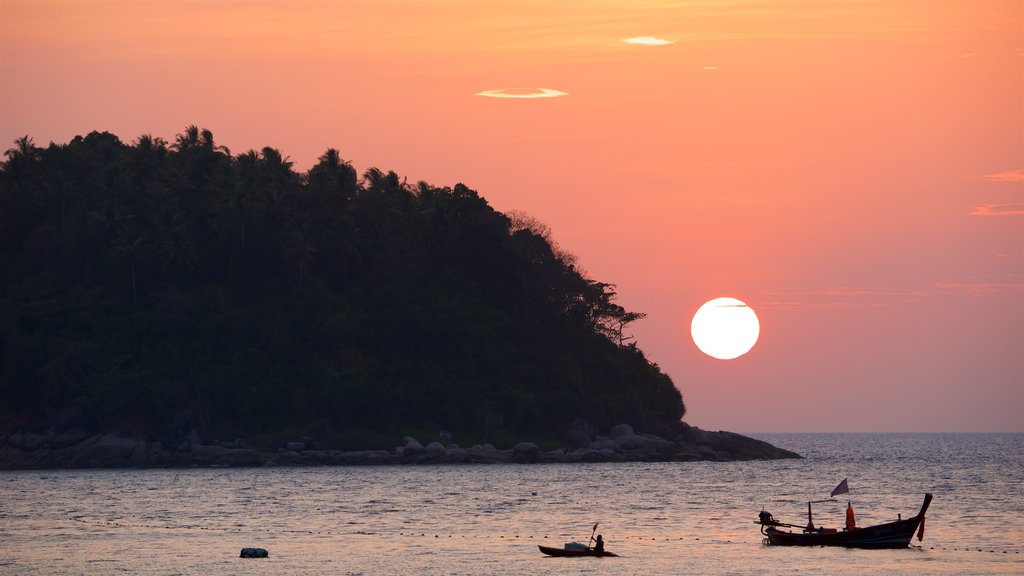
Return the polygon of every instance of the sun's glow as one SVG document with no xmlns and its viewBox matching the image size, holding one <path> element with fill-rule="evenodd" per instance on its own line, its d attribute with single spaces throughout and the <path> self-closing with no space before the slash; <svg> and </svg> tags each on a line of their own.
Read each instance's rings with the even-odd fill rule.
<svg viewBox="0 0 1024 576">
<path fill-rule="evenodd" d="M 666 45 L 674 43 L 674 41 L 648 36 L 639 36 L 637 37 L 624 38 L 622 41 L 628 44 L 654 46 Z"/>
<path fill-rule="evenodd" d="M 522 99 L 545 98 L 551 98 L 565 96 L 569 93 L 547 88 L 530 88 L 526 89 L 504 88 L 498 89 L 486 90 L 475 94 L 478 96 L 497 98 L 517 98 Z"/>
<path fill-rule="evenodd" d="M 760 330 L 759 321 L 753 309 L 738 299 L 726 297 L 711 300 L 702 305 L 695 314 L 691 323 L 691 335 L 697 347 L 707 355 L 718 359 L 729 360 L 743 355 L 750 351 L 758 339 Z"/>
</svg>

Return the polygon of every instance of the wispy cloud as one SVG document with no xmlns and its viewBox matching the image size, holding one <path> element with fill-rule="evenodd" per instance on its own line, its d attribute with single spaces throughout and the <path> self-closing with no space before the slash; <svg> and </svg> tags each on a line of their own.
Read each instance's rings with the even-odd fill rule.
<svg viewBox="0 0 1024 576">
<path fill-rule="evenodd" d="M 977 277 L 938 281 L 933 284 L 934 288 L 945 292 L 960 292 L 972 294 L 988 294 L 1006 291 L 1024 291 L 1024 274 L 1007 274 L 1007 275 L 988 277 Z"/>
<path fill-rule="evenodd" d="M 623 42 L 629 44 L 636 45 L 657 46 L 673 44 L 673 40 L 662 39 L 650 36 L 638 36 L 636 37 L 631 37 L 622 39 Z"/>
<path fill-rule="evenodd" d="M 524 99 L 551 98 L 567 96 L 567 92 L 546 88 L 528 88 L 524 89 L 518 88 L 502 88 L 498 89 L 487 90 L 474 94 L 478 96 L 497 98 L 513 98 Z"/>
<path fill-rule="evenodd" d="M 982 295 L 1016 291 L 1024 291 L 1024 274 L 1006 274 L 993 276 L 951 279 L 934 281 L 927 289 L 894 290 L 854 287 L 833 287 L 786 290 L 768 290 L 760 292 L 758 299 L 750 304 L 757 308 L 804 308 L 815 309 L 838 308 L 882 308 L 921 303 L 929 299 L 944 295 L 957 294 Z"/>
<path fill-rule="evenodd" d="M 1024 216 L 1024 203 L 1011 203 L 991 204 L 987 203 L 976 206 L 971 210 L 970 215 L 977 216 Z"/>
<path fill-rule="evenodd" d="M 807 308 L 863 307 L 877 307 L 921 301 L 928 296 L 928 292 L 916 290 L 887 290 L 857 287 L 825 287 L 796 290 L 769 290 L 761 293 L 763 301 L 753 303 L 758 307 Z"/>
<path fill-rule="evenodd" d="M 1024 182 L 1024 169 L 1014 169 L 1002 172 L 986 175 L 982 177 L 985 180 L 1003 182 Z"/>
</svg>

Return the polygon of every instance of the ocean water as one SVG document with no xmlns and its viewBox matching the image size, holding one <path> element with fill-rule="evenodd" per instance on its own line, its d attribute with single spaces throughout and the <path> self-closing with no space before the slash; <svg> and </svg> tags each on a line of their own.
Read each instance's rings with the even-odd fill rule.
<svg viewBox="0 0 1024 576">
<path fill-rule="evenodd" d="M 43 471 L 0 472 L 0 574 L 51 575 L 131 574 L 136 575 L 223 574 L 247 575 L 534 574 L 654 575 L 659 574 L 894 574 L 1024 574 L 1024 434 L 756 434 L 760 438 L 805 455 L 806 459 L 762 462 L 535 465 L 477 465 L 231 469 Z M 909 549 L 879 551 L 765 546 L 754 520 L 763 508 L 782 521 L 805 522 L 807 500 L 824 498 L 841 479 L 848 478 L 851 494 L 814 507 L 816 525 L 842 526 L 847 498 L 852 502 L 861 526 L 916 514 L 927 491 L 934 494 L 922 543 L 915 539 Z M 552 558 L 541 555 L 536 545 L 560 546 L 568 541 L 588 542 L 594 522 L 617 558 Z M 240 548 L 254 546 L 269 549 L 268 559 L 239 559 Z"/>
</svg>

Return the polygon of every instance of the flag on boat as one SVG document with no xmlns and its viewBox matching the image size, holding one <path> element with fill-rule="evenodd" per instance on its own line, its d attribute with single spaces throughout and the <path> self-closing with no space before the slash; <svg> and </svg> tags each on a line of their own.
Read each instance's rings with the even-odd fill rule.
<svg viewBox="0 0 1024 576">
<path fill-rule="evenodd" d="M 830 496 L 833 497 L 840 494 L 845 494 L 849 493 L 848 483 L 848 479 L 844 478 L 844 480 L 842 481 L 831 491 Z"/>
<path fill-rule="evenodd" d="M 848 483 L 848 479 L 843 479 L 831 492 L 830 496 L 834 497 L 839 494 L 844 494 L 849 493 Z"/>
</svg>

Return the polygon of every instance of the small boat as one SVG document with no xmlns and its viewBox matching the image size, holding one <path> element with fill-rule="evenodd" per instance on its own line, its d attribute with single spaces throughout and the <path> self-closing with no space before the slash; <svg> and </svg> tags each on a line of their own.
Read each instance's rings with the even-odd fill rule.
<svg viewBox="0 0 1024 576">
<path fill-rule="evenodd" d="M 599 551 L 589 548 L 578 549 L 572 548 L 556 548 L 537 545 L 541 552 L 549 556 L 562 557 L 580 557 L 584 556 L 597 557 L 617 557 L 617 554 L 606 551 Z"/>
<path fill-rule="evenodd" d="M 907 548 L 916 531 L 919 542 L 923 538 L 925 514 L 932 499 L 932 493 L 927 493 L 919 513 L 915 516 L 873 526 L 845 528 L 841 530 L 826 528 L 814 528 L 810 517 L 811 509 L 808 502 L 808 526 L 802 526 L 783 523 L 775 520 L 770 513 L 762 511 L 755 523 L 761 525 L 761 532 L 765 537 L 765 544 L 788 546 L 835 546 L 855 548 Z M 800 528 L 801 532 L 785 531 L 779 528 Z"/>
</svg>

